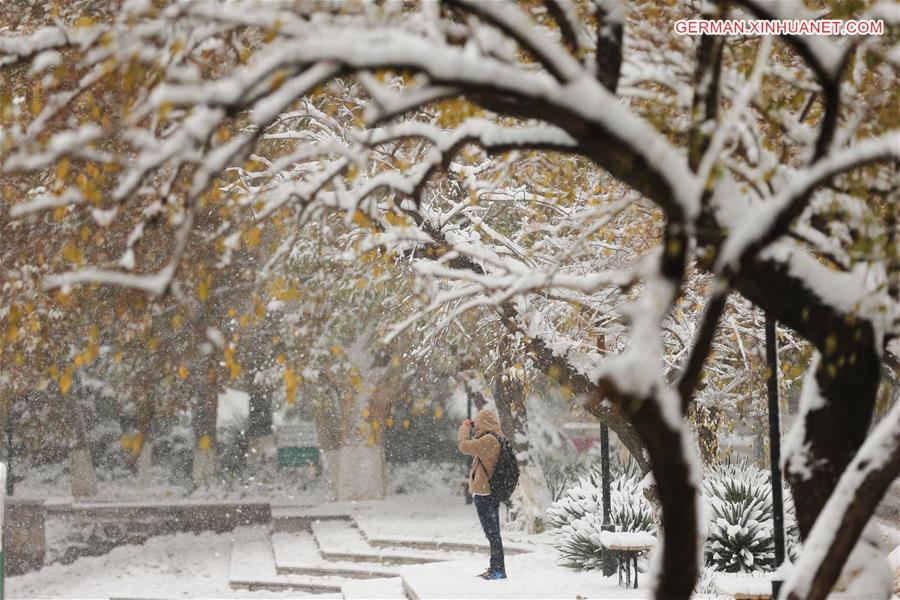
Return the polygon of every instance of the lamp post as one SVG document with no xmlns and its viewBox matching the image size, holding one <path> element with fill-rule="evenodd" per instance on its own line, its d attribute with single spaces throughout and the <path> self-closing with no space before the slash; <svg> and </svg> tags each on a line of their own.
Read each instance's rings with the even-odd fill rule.
<svg viewBox="0 0 900 600">
<path fill-rule="evenodd" d="M 466 384 L 467 408 L 467 418 L 470 424 L 469 433 L 471 437 L 472 409 L 472 398 L 467 386 Z M 470 504 L 474 501 L 468 490 L 468 482 L 466 481 L 462 486 L 464 493 L 465 504 Z M 468 461 L 464 461 L 468 467 Z"/>
<path fill-rule="evenodd" d="M 601 456 L 601 476 L 603 521 L 601 525 L 601 531 L 615 531 L 615 527 L 611 520 L 610 477 L 609 446 L 609 432 L 608 427 L 605 423 L 601 423 L 600 432 Z M 602 556 L 601 569 L 604 576 L 610 576 L 617 571 L 618 564 L 617 558 L 613 556 L 608 551 L 604 551 Z M 605 336 L 599 335 L 596 342 L 597 348 L 601 356 L 606 356 L 606 347 Z"/>
<path fill-rule="evenodd" d="M 6 443 L 6 453 L 5 484 L 5 492 L 7 496 L 12 496 L 14 492 L 13 461 L 13 448 L 14 434 L 13 411 L 12 405 L 10 405 L 5 425 Z"/>
<path fill-rule="evenodd" d="M 610 478 L 609 447 L 609 433 L 607 424 L 601 423 L 600 433 L 601 453 L 602 502 L 603 520 L 601 527 L 601 531 L 614 531 L 615 527 L 611 521 Z M 618 565 L 615 557 L 608 551 L 604 551 L 602 558 L 602 571 L 605 576 L 610 576 L 615 573 Z"/>
<path fill-rule="evenodd" d="M 780 427 L 779 418 L 777 352 L 776 323 L 772 317 L 766 314 L 765 323 L 766 357 L 769 372 L 767 380 L 770 460 L 773 510 L 775 559 L 776 569 L 780 567 L 784 561 L 785 552 L 784 543 L 784 524 L 782 490 L 782 476 L 780 462 Z M 777 578 L 772 580 L 772 599 L 777 598 L 782 582 Z"/>
</svg>

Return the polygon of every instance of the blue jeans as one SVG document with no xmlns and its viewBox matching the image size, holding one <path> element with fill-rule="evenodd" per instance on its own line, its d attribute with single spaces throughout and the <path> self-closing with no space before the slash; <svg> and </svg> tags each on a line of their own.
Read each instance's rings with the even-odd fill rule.
<svg viewBox="0 0 900 600">
<path fill-rule="evenodd" d="M 493 571 L 500 571 L 505 573 L 505 565 L 502 541 L 500 532 L 499 517 L 499 501 L 491 495 L 489 496 L 475 495 L 473 498 L 479 519 L 485 534 L 490 544 L 490 569 Z"/>
</svg>

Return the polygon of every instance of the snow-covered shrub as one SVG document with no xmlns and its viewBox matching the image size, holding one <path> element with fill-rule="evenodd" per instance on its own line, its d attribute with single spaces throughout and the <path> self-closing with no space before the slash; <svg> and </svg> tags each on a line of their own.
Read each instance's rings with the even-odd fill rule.
<svg viewBox="0 0 900 600">
<path fill-rule="evenodd" d="M 598 538 L 603 526 L 602 502 L 602 481 L 600 467 L 598 463 L 547 510 L 547 524 L 555 530 L 556 546 L 561 556 L 561 565 L 580 570 L 590 570 L 600 566 L 604 552 Z M 626 463 L 617 465 L 616 469 L 611 468 L 611 474 L 617 472 L 616 476 L 611 476 L 610 495 L 610 520 L 617 532 L 654 532 L 650 507 L 643 495 L 640 485 L 641 477 L 636 465 L 632 466 Z"/>
<path fill-rule="evenodd" d="M 584 459 L 580 456 L 573 456 L 569 453 L 562 455 L 542 454 L 538 456 L 551 499 L 554 503 L 561 498 L 566 491 L 576 481 L 585 474 L 588 468 Z"/>
<path fill-rule="evenodd" d="M 739 572 L 770 571 L 775 567 L 772 492 L 769 474 L 745 461 L 738 460 L 720 464 L 704 478 L 702 493 L 708 508 L 709 522 L 704 552 L 706 565 L 718 571 Z M 793 503 L 786 488 L 783 493 L 785 510 L 785 525 L 788 555 L 793 558 L 798 554 L 797 541 L 798 537 Z"/>
</svg>

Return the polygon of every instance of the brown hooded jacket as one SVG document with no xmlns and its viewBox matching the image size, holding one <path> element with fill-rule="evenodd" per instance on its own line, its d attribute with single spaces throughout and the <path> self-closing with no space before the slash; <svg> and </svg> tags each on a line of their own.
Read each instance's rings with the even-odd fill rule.
<svg viewBox="0 0 900 600">
<path fill-rule="evenodd" d="M 474 416 L 475 432 L 475 439 L 469 439 L 469 428 L 464 422 L 460 427 L 458 433 L 458 447 L 461 452 L 474 457 L 470 468 L 469 483 L 469 493 L 474 494 L 491 494 L 489 479 L 498 461 L 500 450 L 500 442 L 492 435 L 488 434 L 492 432 L 502 436 L 498 417 L 494 411 L 487 409 L 482 409 Z"/>
</svg>

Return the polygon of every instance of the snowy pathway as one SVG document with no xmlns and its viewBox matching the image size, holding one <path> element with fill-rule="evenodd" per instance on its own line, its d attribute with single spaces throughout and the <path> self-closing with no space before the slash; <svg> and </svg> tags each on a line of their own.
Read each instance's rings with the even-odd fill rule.
<svg viewBox="0 0 900 600">
<path fill-rule="evenodd" d="M 165 600 L 177 598 L 293 598 L 303 597 L 402 600 L 441 598 L 646 598 L 649 591 L 618 588 L 616 577 L 603 578 L 598 572 L 578 572 L 556 565 L 557 555 L 544 536 L 531 536 L 518 532 L 506 532 L 508 581 L 485 581 L 474 576 L 486 567 L 489 552 L 471 506 L 437 501 L 434 497 L 403 496 L 379 502 L 329 503 L 314 507 L 274 508 L 272 525 L 241 527 L 230 533 L 178 534 L 153 538 L 142 546 L 123 546 L 102 557 L 84 558 L 68 566 L 56 565 L 8 581 L 8 598 L 131 598 L 145 600 Z"/>
</svg>

